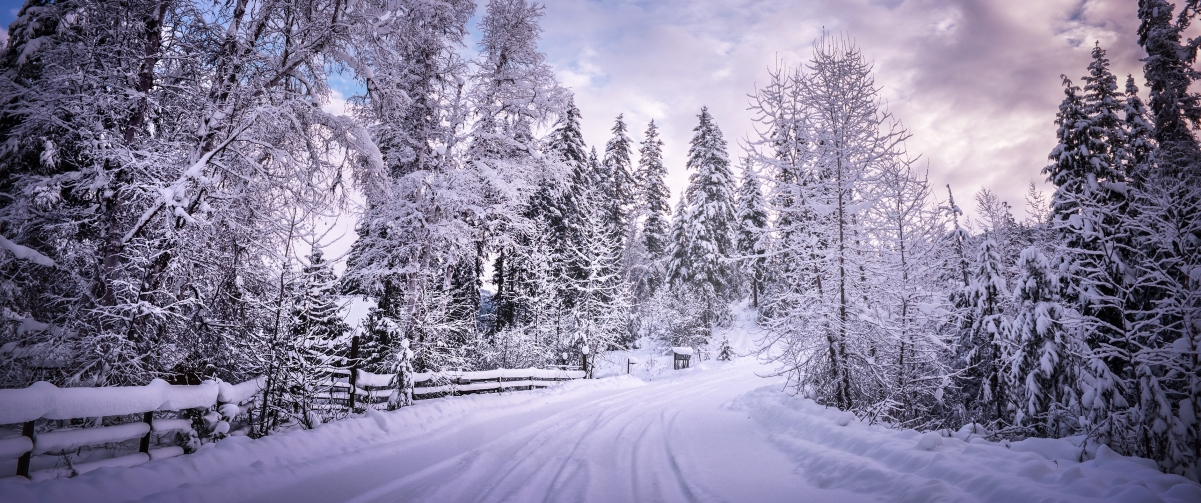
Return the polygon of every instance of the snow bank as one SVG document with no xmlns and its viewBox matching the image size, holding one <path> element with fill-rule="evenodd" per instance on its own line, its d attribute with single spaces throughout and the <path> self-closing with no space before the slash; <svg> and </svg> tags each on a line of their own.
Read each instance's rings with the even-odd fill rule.
<svg viewBox="0 0 1201 503">
<path fill-rule="evenodd" d="M 1079 462 L 1082 448 L 1071 439 L 1030 439 L 1019 442 L 990 442 L 976 436 L 965 442 L 957 434 L 946 438 L 936 433 L 893 429 L 880 425 L 868 425 L 838 410 L 825 408 L 808 399 L 790 397 L 769 386 L 735 399 L 729 406 L 746 413 L 769 432 L 771 441 L 791 458 L 816 486 L 864 493 L 887 494 L 890 501 L 977 501 L 1002 503 L 1028 501 L 1096 501 L 1201 502 L 1201 486 L 1178 475 L 1165 475 L 1146 460 L 1121 456 L 1103 446 L 1096 450 L 1096 459 Z"/>
<path fill-rule="evenodd" d="M 24 389 L 0 389 L 0 424 L 16 424 L 41 418 L 50 419 L 66 419 L 123 415 L 160 410 L 176 410 L 212 407 L 216 402 L 243 403 L 257 393 L 265 386 L 265 377 L 238 384 L 219 383 L 207 380 L 199 385 L 172 385 L 160 379 L 155 379 L 145 386 L 99 387 L 81 387 L 59 388 L 48 382 L 37 382 Z"/>
<path fill-rule="evenodd" d="M 74 473 L 79 474 L 87 473 L 101 468 L 110 467 L 130 467 L 139 465 L 148 461 L 152 458 L 146 453 L 135 453 L 129 455 L 92 462 L 74 465 Z M 72 475 L 72 471 L 71 467 L 59 467 L 55 468 L 30 472 L 30 480 L 36 482 L 63 477 L 68 477 Z"/>
</svg>

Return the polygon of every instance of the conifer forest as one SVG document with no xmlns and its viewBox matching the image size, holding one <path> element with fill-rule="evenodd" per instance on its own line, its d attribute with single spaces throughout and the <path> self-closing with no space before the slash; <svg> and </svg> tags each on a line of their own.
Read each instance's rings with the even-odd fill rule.
<svg viewBox="0 0 1201 503">
<path fill-rule="evenodd" d="M 1148 459 L 1160 476 L 1201 477 L 1201 110 L 1199 0 L 1138 0 L 1135 9 L 1141 73 L 1114 74 L 1106 40 L 1088 40 L 1088 67 L 1062 66 L 1058 112 L 1045 116 L 1046 162 L 1029 166 L 1025 200 L 1013 205 L 991 189 L 932 182 L 928 161 L 939 153 L 911 149 L 924 130 L 906 125 L 881 93 L 880 68 L 851 32 L 827 29 L 805 49 L 810 57 L 764 68 L 736 100 L 754 118 L 740 138 L 707 107 L 692 109 L 688 145 L 672 145 L 663 122 L 630 120 L 630 109 L 585 117 L 541 46 L 547 6 L 516 0 L 25 0 L 0 51 L 0 389 L 95 388 L 261 381 L 252 410 L 221 412 L 225 427 L 181 414 L 197 426 L 188 453 L 239 428 L 255 442 L 292 433 L 426 406 L 414 379 L 459 386 L 445 373 L 522 369 L 580 371 L 600 381 L 647 368 L 646 356 L 673 354 L 696 367 L 742 360 L 788 399 L 886 429 L 977 434 L 993 442 L 1072 438 L 1081 462 L 1113 454 Z M 388 400 L 356 406 L 357 385 L 379 386 Z M 604 124 L 607 140 L 586 144 L 585 123 Z M 330 386 L 348 374 L 352 390 L 338 397 Z M 672 192 L 669 172 L 687 176 L 686 188 Z M 665 157 L 668 147 L 688 152 L 678 167 Z M 478 501 L 525 499 L 488 493 Z"/>
</svg>

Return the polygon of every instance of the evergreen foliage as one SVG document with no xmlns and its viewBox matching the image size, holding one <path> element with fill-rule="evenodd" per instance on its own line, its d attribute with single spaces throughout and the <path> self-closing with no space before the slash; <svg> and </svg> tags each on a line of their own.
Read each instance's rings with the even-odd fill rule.
<svg viewBox="0 0 1201 503">
<path fill-rule="evenodd" d="M 737 194 L 737 211 L 738 227 L 736 244 L 742 267 L 740 272 L 749 284 L 746 285 L 750 292 L 753 307 L 759 308 L 759 297 L 762 291 L 767 274 L 766 244 L 769 225 L 766 204 L 757 175 L 749 162 L 744 165 L 742 181 Z"/>
</svg>

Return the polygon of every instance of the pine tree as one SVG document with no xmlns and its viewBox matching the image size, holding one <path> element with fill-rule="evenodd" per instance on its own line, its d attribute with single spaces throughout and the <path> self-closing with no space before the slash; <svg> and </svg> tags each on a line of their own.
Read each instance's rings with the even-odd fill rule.
<svg viewBox="0 0 1201 503">
<path fill-rule="evenodd" d="M 1007 338 L 1012 352 L 1009 356 L 1011 385 L 1014 390 L 1015 424 L 1030 424 L 1039 436 L 1061 437 L 1076 428 L 1075 420 L 1079 415 L 1079 402 L 1076 395 L 1081 346 L 1064 327 L 1065 314 L 1061 301 L 1059 279 L 1048 259 L 1036 248 L 1028 248 L 1021 252 L 1018 265 L 1022 272 L 1014 292 L 1017 310 Z"/>
<path fill-rule="evenodd" d="M 1190 128 L 1201 126 L 1201 96 L 1188 90 L 1194 79 L 1190 63 L 1195 59 L 1198 48 L 1196 43 L 1181 44 L 1182 32 L 1189 26 L 1188 8 L 1173 22 L 1173 7 L 1164 0 L 1140 0 L 1138 11 L 1139 20 L 1138 42 L 1147 53 L 1144 63 L 1144 72 L 1149 88 L 1150 97 L 1148 106 L 1154 128 L 1153 136 L 1158 146 L 1156 158 L 1157 167 L 1171 176 L 1194 178 L 1201 176 L 1201 150 Z"/>
<path fill-rule="evenodd" d="M 970 420 L 984 423 L 1005 418 L 1003 407 L 1007 402 L 1006 380 L 1003 376 L 1006 321 L 1004 317 L 1005 300 L 1010 295 L 1003 272 L 1002 260 L 995 240 L 986 238 L 981 243 L 976 269 L 968 286 L 963 289 L 962 297 L 968 306 L 965 318 L 971 322 L 959 341 L 967 366 L 964 388 L 965 404 Z"/>
<path fill-rule="evenodd" d="M 768 219 L 765 201 L 758 178 L 758 175 L 748 161 L 744 166 L 742 181 L 738 191 L 738 208 L 737 212 L 738 224 L 737 250 L 742 259 L 742 274 L 751 281 L 749 287 L 753 307 L 759 308 L 759 298 L 767 274 L 766 243 L 768 236 Z"/>
<path fill-rule="evenodd" d="M 413 405 L 413 389 L 414 385 L 413 376 L 414 372 L 412 364 L 413 355 L 409 339 L 402 339 L 399 344 L 399 349 L 393 370 L 394 376 L 392 382 L 393 390 L 389 397 L 388 410 L 394 410 L 398 408 Z"/>
<path fill-rule="evenodd" d="M 333 370 L 347 369 L 346 352 L 349 343 L 345 335 L 351 329 L 342 318 L 337 300 L 338 281 L 328 262 L 324 261 L 321 249 L 315 245 L 309 257 L 309 265 L 302 270 L 296 290 L 296 299 L 292 302 L 291 330 L 292 360 L 288 368 L 289 393 L 296 416 L 306 427 L 312 428 L 322 421 L 314 406 L 320 394 L 329 393 Z"/>
<path fill-rule="evenodd" d="M 627 129 L 622 115 L 618 115 L 611 130 L 612 138 L 606 143 L 603 162 L 609 181 L 606 192 L 610 200 L 607 204 L 611 222 L 610 226 L 620 231 L 617 237 L 619 245 L 625 246 L 624 240 L 631 222 L 631 217 L 637 197 L 638 185 L 635 180 L 631 158 L 632 143 L 627 134 Z"/>
<path fill-rule="evenodd" d="M 662 149 L 663 145 L 653 120 L 651 120 L 646 130 L 644 139 L 640 147 L 640 156 L 637 180 L 640 186 L 638 193 L 642 198 L 643 211 L 645 215 L 642 232 L 642 238 L 648 253 L 652 260 L 659 260 L 667 247 L 668 227 L 671 209 L 669 203 L 670 193 L 665 181 L 667 171 L 662 159 Z"/>
<path fill-rule="evenodd" d="M 733 272 L 728 260 L 735 252 L 733 237 L 736 226 L 735 199 L 736 186 L 730 169 L 725 140 L 706 108 L 702 108 L 690 145 L 687 167 L 691 172 L 689 184 L 683 196 L 683 215 L 677 214 L 683 241 L 675 241 L 676 248 L 668 269 L 669 278 L 672 282 L 692 284 L 708 292 L 715 303 L 728 298 L 732 292 Z"/>
</svg>

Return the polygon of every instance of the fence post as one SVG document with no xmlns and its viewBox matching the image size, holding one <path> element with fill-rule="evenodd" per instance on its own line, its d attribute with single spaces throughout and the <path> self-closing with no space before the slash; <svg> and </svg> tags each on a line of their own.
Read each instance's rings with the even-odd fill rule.
<svg viewBox="0 0 1201 503">
<path fill-rule="evenodd" d="M 32 449 L 25 453 L 18 459 L 17 470 L 17 476 L 29 477 L 30 464 L 32 453 Z M 28 421 L 24 423 L 22 430 L 22 435 L 29 438 L 34 442 L 34 429 L 35 421 Z"/>
<path fill-rule="evenodd" d="M 139 452 L 148 454 L 151 437 L 153 430 L 153 411 L 144 412 L 143 420 L 150 428 L 140 441 Z"/>
<path fill-rule="evenodd" d="M 357 376 L 359 352 L 359 335 L 353 335 L 352 340 L 350 354 L 351 365 L 350 370 L 349 383 L 350 387 L 349 392 L 349 404 L 350 412 L 353 413 L 355 409 L 355 402 L 357 387 Z"/>
</svg>

